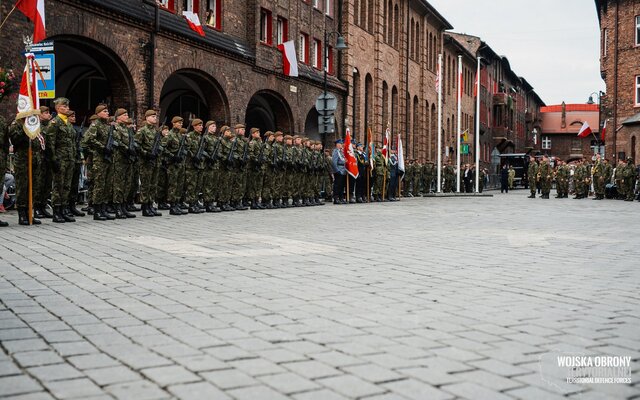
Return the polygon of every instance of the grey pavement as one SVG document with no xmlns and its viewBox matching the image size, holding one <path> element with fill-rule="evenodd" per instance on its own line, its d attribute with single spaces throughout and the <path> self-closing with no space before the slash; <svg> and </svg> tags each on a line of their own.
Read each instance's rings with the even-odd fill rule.
<svg viewBox="0 0 640 400">
<path fill-rule="evenodd" d="M 100 222 L 81 217 L 78 223 L 19 228 L 10 214 L 2 217 L 13 225 L 2 230 L 0 257 L 0 397 L 20 399 L 371 399 L 640 399 L 640 204 L 616 201 L 527 199 L 524 190 L 488 198 L 414 198 L 392 203 L 241 212 Z M 556 356 L 571 354 L 631 357 L 631 383 L 567 384 L 567 370 L 557 366 Z"/>
</svg>

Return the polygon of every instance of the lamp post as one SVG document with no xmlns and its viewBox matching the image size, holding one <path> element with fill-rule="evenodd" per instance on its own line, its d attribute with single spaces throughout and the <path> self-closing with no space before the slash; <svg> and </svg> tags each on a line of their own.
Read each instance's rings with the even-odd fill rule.
<svg viewBox="0 0 640 400">
<path fill-rule="evenodd" d="M 337 31 L 327 32 L 326 27 L 324 31 L 323 64 L 323 70 L 324 74 L 323 81 L 323 89 L 324 117 L 331 116 L 327 110 L 328 106 L 328 81 L 327 77 L 328 63 L 328 40 L 332 35 L 336 35 L 336 45 L 335 47 L 336 51 L 340 51 L 348 49 L 347 45 L 344 38 L 341 33 Z M 325 126 L 323 137 L 323 149 L 326 145 L 326 133 L 327 135 L 326 126 L 326 120 L 324 120 Z"/>
</svg>

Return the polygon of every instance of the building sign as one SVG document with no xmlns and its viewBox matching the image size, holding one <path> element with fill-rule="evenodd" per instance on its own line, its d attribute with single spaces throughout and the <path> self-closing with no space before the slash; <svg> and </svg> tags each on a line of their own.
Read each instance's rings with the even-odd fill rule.
<svg viewBox="0 0 640 400">
<path fill-rule="evenodd" d="M 39 74 L 37 71 L 37 85 L 40 99 L 51 99 L 55 98 L 55 63 L 54 46 L 53 41 L 47 41 L 34 44 L 31 50 L 35 56 L 35 60 L 39 68 Z"/>
</svg>

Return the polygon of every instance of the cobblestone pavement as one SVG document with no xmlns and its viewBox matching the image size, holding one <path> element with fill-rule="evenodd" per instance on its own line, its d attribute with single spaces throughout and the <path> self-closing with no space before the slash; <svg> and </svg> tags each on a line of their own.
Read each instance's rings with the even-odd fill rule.
<svg viewBox="0 0 640 400">
<path fill-rule="evenodd" d="M 520 191 L 491 198 L 406 199 L 398 203 L 258 211 L 128 220 L 98 223 L 85 218 L 75 224 L 18 227 L 13 216 L 3 215 L 13 226 L 2 230 L 0 258 L 0 396 L 24 399 L 271 399 L 322 400 L 345 399 L 628 399 L 640 397 L 640 204 L 615 201 L 525 199 L 527 193 Z M 568 368 L 558 367 L 557 356 L 567 354 L 630 356 L 631 384 L 567 384 Z"/>
</svg>

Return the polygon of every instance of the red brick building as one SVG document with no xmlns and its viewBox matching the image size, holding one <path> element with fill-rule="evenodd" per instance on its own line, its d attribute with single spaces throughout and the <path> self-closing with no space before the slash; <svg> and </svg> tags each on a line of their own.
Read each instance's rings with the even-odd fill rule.
<svg viewBox="0 0 640 400">
<path fill-rule="evenodd" d="M 601 97 L 603 120 L 607 118 L 606 149 L 607 156 L 620 158 L 631 156 L 637 164 L 640 160 L 640 2 L 636 0 L 595 0 L 599 18 L 601 33 L 601 74 L 606 84 L 606 95 Z"/>
<path fill-rule="evenodd" d="M 146 0 L 45 0 L 48 39 L 55 41 L 57 95 L 71 98 L 71 107 L 82 117 L 90 115 L 97 102 L 106 101 L 112 109 L 123 106 L 139 117 L 148 107 L 160 107 L 162 117 L 178 115 L 188 118 L 195 116 L 228 124 L 246 121 L 248 125 L 272 130 L 279 129 L 288 132 L 304 132 L 318 139 L 315 100 L 323 91 L 322 53 L 316 47 L 322 45 L 324 29 L 338 30 L 341 10 L 333 0 L 278 3 L 265 0 L 231 1 L 212 0 L 165 0 L 158 2 Z M 30 34 L 34 27 L 20 12 L 14 12 L 0 33 L 0 41 L 3 45 L 2 65 L 21 70 L 24 66 L 22 35 Z M 298 78 L 285 77 L 282 72 L 282 55 L 275 45 L 288 39 L 295 39 L 299 46 L 300 74 Z M 339 102 L 337 121 L 342 119 L 342 102 L 347 93 L 347 86 L 339 80 L 341 68 L 337 52 L 330 52 L 328 82 L 329 90 L 337 94 Z M 205 38 L 190 30 L 182 14 L 185 10 L 197 13 L 204 26 Z M 8 116 L 14 112 L 15 102 L 10 99 L 1 104 L 0 112 Z M 1 2 L 1 17 L 6 16 L 14 2 Z M 299 39 L 304 36 L 307 41 L 301 44 Z"/>
<path fill-rule="evenodd" d="M 600 153 L 603 143 L 600 142 L 599 117 L 599 104 L 564 104 L 548 106 L 540 108 L 541 117 L 540 152 L 566 161 L 570 161 L 583 158 L 591 158 L 596 150 Z M 583 138 L 577 136 L 584 122 L 588 123 L 592 130 L 593 134 Z"/>
</svg>

